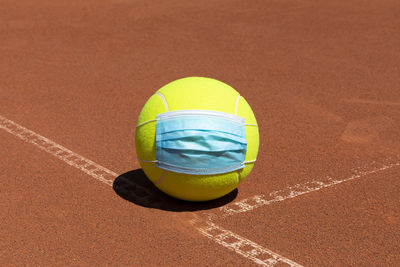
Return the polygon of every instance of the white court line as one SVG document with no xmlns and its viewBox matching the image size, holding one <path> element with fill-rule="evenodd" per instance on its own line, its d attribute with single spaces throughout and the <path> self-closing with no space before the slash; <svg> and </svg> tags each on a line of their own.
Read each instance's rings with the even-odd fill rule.
<svg viewBox="0 0 400 267">
<path fill-rule="evenodd" d="M 262 247 L 255 243 L 232 232 L 224 229 L 221 227 L 210 221 L 207 221 L 205 227 L 197 228 L 202 234 L 211 239 L 217 243 L 247 258 L 260 265 L 265 266 L 273 266 L 277 264 L 281 265 L 283 264 L 294 267 L 298 267 L 303 266 L 286 258 L 272 251 Z"/>
<path fill-rule="evenodd" d="M 10 120 L 7 119 L 0 115 L 0 128 L 18 137 L 24 141 L 30 143 L 47 152 L 70 165 L 82 171 L 96 179 L 108 185 L 112 186 L 113 182 L 114 181 L 109 178 L 113 179 L 117 177 L 117 174 L 82 156 L 73 152 L 70 150 L 38 134 Z"/>
<path fill-rule="evenodd" d="M 113 180 L 119 175 L 86 158 L 24 127 L 12 121 L 7 119 L 0 115 L 0 128 L 17 137 L 24 141 L 32 144 L 74 167 L 82 171 L 96 179 L 110 186 L 113 186 Z M 210 221 L 206 221 L 207 227 L 197 228 L 202 234 L 224 247 L 234 251 L 240 255 L 262 266 L 272 266 L 278 263 L 285 263 L 291 266 L 302 266 L 253 242 L 234 233 L 216 225 Z M 148 200 L 152 195 L 144 188 L 136 184 L 135 187 L 145 192 L 143 199 Z M 236 240 L 234 242 L 227 242 L 228 238 Z M 252 248 L 247 251 L 246 248 Z"/>
<path fill-rule="evenodd" d="M 335 179 L 329 176 L 322 179 L 290 186 L 285 189 L 272 192 L 267 195 L 258 195 L 235 202 L 222 207 L 219 210 L 223 212 L 222 217 L 226 217 L 235 214 L 247 212 L 263 206 L 269 205 L 273 203 L 282 201 L 320 190 L 324 188 L 333 186 L 345 182 L 367 176 L 367 175 L 377 173 L 389 169 L 400 166 L 400 156 L 398 156 L 394 159 L 386 159 L 384 163 L 380 163 L 378 166 L 374 166 L 378 162 L 374 162 L 364 167 L 351 170 L 354 174 L 346 178 L 340 179 Z M 215 214 L 213 218 L 218 218 Z"/>
</svg>

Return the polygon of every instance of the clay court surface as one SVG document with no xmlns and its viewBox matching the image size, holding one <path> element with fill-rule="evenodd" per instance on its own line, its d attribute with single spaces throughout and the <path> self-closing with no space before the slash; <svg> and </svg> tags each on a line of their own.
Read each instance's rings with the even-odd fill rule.
<svg viewBox="0 0 400 267">
<path fill-rule="evenodd" d="M 117 0 L 75 1 L 22 1 L 0 0 L 0 213 L 0 266 L 332 266 L 399 266 L 400 257 L 400 3 L 394 0 L 345 1 L 295 0 L 249 1 L 220 0 L 212 1 L 134 1 Z M 175 200 L 158 191 L 145 177 L 136 158 L 134 140 L 136 120 L 143 105 L 154 92 L 168 82 L 187 76 L 206 76 L 226 82 L 241 93 L 253 108 L 260 130 L 260 151 L 253 172 L 236 190 L 221 199 L 204 203 L 192 203 Z"/>
</svg>

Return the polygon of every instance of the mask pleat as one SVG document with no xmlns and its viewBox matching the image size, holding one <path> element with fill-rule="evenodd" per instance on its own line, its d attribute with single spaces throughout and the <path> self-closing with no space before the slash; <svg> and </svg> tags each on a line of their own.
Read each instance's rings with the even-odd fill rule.
<svg viewBox="0 0 400 267">
<path fill-rule="evenodd" d="M 161 114 L 157 119 L 156 130 L 156 150 L 157 166 L 172 171 L 193 174 L 211 174 L 227 172 L 243 168 L 247 149 L 247 144 L 245 124 L 244 119 L 231 114 L 225 114 L 220 112 L 204 111 L 181 111 L 177 112 L 169 112 Z"/>
</svg>

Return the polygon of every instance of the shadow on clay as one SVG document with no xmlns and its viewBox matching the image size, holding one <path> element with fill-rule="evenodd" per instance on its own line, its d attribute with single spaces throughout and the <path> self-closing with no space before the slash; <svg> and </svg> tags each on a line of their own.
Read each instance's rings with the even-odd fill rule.
<svg viewBox="0 0 400 267">
<path fill-rule="evenodd" d="M 204 202 L 190 202 L 176 199 L 167 195 L 158 189 L 146 176 L 142 169 L 136 169 L 122 174 L 115 179 L 113 183 L 113 190 L 122 198 L 133 203 L 144 207 L 176 212 L 191 211 L 206 210 L 221 207 L 233 201 L 236 197 L 238 192 L 237 188 L 228 194 L 218 199 Z"/>
</svg>

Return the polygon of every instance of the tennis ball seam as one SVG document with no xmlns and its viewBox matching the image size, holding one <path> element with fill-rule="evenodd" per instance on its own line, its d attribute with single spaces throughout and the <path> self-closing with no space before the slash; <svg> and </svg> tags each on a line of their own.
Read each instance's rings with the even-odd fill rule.
<svg viewBox="0 0 400 267">
<path fill-rule="evenodd" d="M 237 111 L 239 100 L 241 96 L 240 94 L 239 94 L 236 100 L 235 106 L 234 115 L 237 115 Z"/>
<path fill-rule="evenodd" d="M 156 185 L 160 185 L 165 179 L 166 175 L 168 171 L 166 170 L 165 170 L 160 179 L 153 183 Z"/>
<path fill-rule="evenodd" d="M 163 101 L 166 108 L 166 112 L 169 112 L 169 107 L 167 101 L 165 97 L 162 93 L 158 92 L 156 92 L 156 96 L 157 94 L 162 100 Z"/>
</svg>

